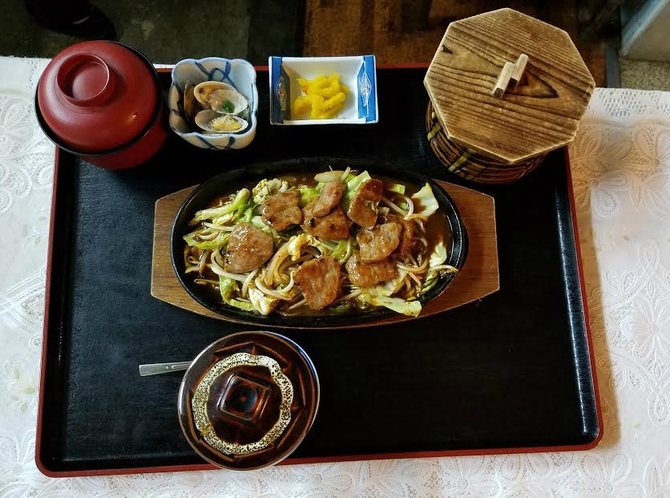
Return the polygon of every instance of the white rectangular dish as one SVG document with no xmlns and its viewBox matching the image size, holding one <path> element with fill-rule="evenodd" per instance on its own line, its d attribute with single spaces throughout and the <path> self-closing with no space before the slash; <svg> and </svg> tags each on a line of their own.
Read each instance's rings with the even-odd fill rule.
<svg viewBox="0 0 670 498">
<path fill-rule="evenodd" d="M 376 64 L 374 55 L 363 56 L 327 57 L 285 57 L 273 56 L 269 57 L 270 109 L 270 122 L 274 125 L 317 125 L 340 124 L 373 124 L 378 122 L 378 112 L 376 78 Z M 344 107 L 335 118 L 319 119 L 296 119 L 291 114 L 292 103 L 303 93 L 296 79 L 301 78 L 309 80 L 322 76 L 328 76 L 334 73 L 338 73 L 340 82 L 349 88 Z"/>
</svg>

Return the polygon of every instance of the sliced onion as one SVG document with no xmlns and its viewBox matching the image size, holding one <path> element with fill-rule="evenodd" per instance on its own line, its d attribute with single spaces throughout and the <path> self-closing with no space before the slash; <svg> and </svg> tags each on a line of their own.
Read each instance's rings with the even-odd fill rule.
<svg viewBox="0 0 670 498">
<path fill-rule="evenodd" d="M 315 175 L 314 178 L 317 182 L 324 182 L 341 181 L 343 177 L 346 178 L 345 172 L 340 170 L 332 170 L 330 171 L 323 172 Z"/>
</svg>

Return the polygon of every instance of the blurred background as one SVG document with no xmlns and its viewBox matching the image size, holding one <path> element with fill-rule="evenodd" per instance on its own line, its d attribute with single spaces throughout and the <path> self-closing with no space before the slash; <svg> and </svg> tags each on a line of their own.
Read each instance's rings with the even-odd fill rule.
<svg viewBox="0 0 670 498">
<path fill-rule="evenodd" d="M 515 0 L 507 2 L 490 0 L 189 0 L 91 0 L 92 4 L 102 10 L 114 23 L 119 41 L 135 47 L 155 63 L 173 63 L 185 57 L 219 56 L 244 58 L 257 65 L 266 65 L 268 55 L 357 55 L 371 53 L 376 55 L 378 64 L 429 63 L 450 21 L 498 8 L 510 7 L 567 30 L 592 73 L 598 86 L 670 90 L 670 0 L 561 0 L 550 2 L 539 0 Z M 3 0 L 0 6 L 0 55 L 50 58 L 79 39 L 45 30 L 31 17 L 21 0 Z"/>
</svg>

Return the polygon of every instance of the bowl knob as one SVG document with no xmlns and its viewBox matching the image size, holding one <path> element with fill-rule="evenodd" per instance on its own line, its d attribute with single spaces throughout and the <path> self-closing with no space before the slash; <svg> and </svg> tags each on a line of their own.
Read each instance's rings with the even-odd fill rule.
<svg viewBox="0 0 670 498">
<path fill-rule="evenodd" d="M 76 54 L 67 58 L 59 68 L 56 77 L 56 82 L 61 95 L 69 102 L 78 106 L 91 106 L 103 104 L 114 92 L 115 82 L 115 76 L 103 59 L 93 54 Z"/>
</svg>

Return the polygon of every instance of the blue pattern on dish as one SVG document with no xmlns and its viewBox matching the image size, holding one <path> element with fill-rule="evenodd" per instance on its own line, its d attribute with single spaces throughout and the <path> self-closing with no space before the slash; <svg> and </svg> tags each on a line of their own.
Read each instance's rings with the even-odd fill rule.
<svg viewBox="0 0 670 498">
<path fill-rule="evenodd" d="M 196 66 L 205 76 L 206 80 L 211 81 L 215 81 L 224 82 L 232 86 L 237 89 L 234 83 L 229 76 L 231 70 L 231 66 L 230 62 L 225 62 L 224 69 L 219 68 L 215 67 L 208 71 L 199 61 L 195 61 Z"/>
<path fill-rule="evenodd" d="M 366 122 L 377 122 L 376 82 L 376 76 L 374 56 L 369 55 L 364 57 L 364 63 L 361 69 L 362 73 L 359 80 L 359 94 L 363 98 L 362 102 L 363 106 L 367 111 L 365 115 Z"/>
<path fill-rule="evenodd" d="M 281 69 L 282 57 L 271 56 L 270 61 L 270 68 L 272 76 L 270 98 L 271 109 L 270 114 L 272 123 L 283 123 L 282 113 L 281 96 L 277 93 L 280 92 L 280 87 L 285 87 L 285 82 L 281 85 Z"/>
</svg>

